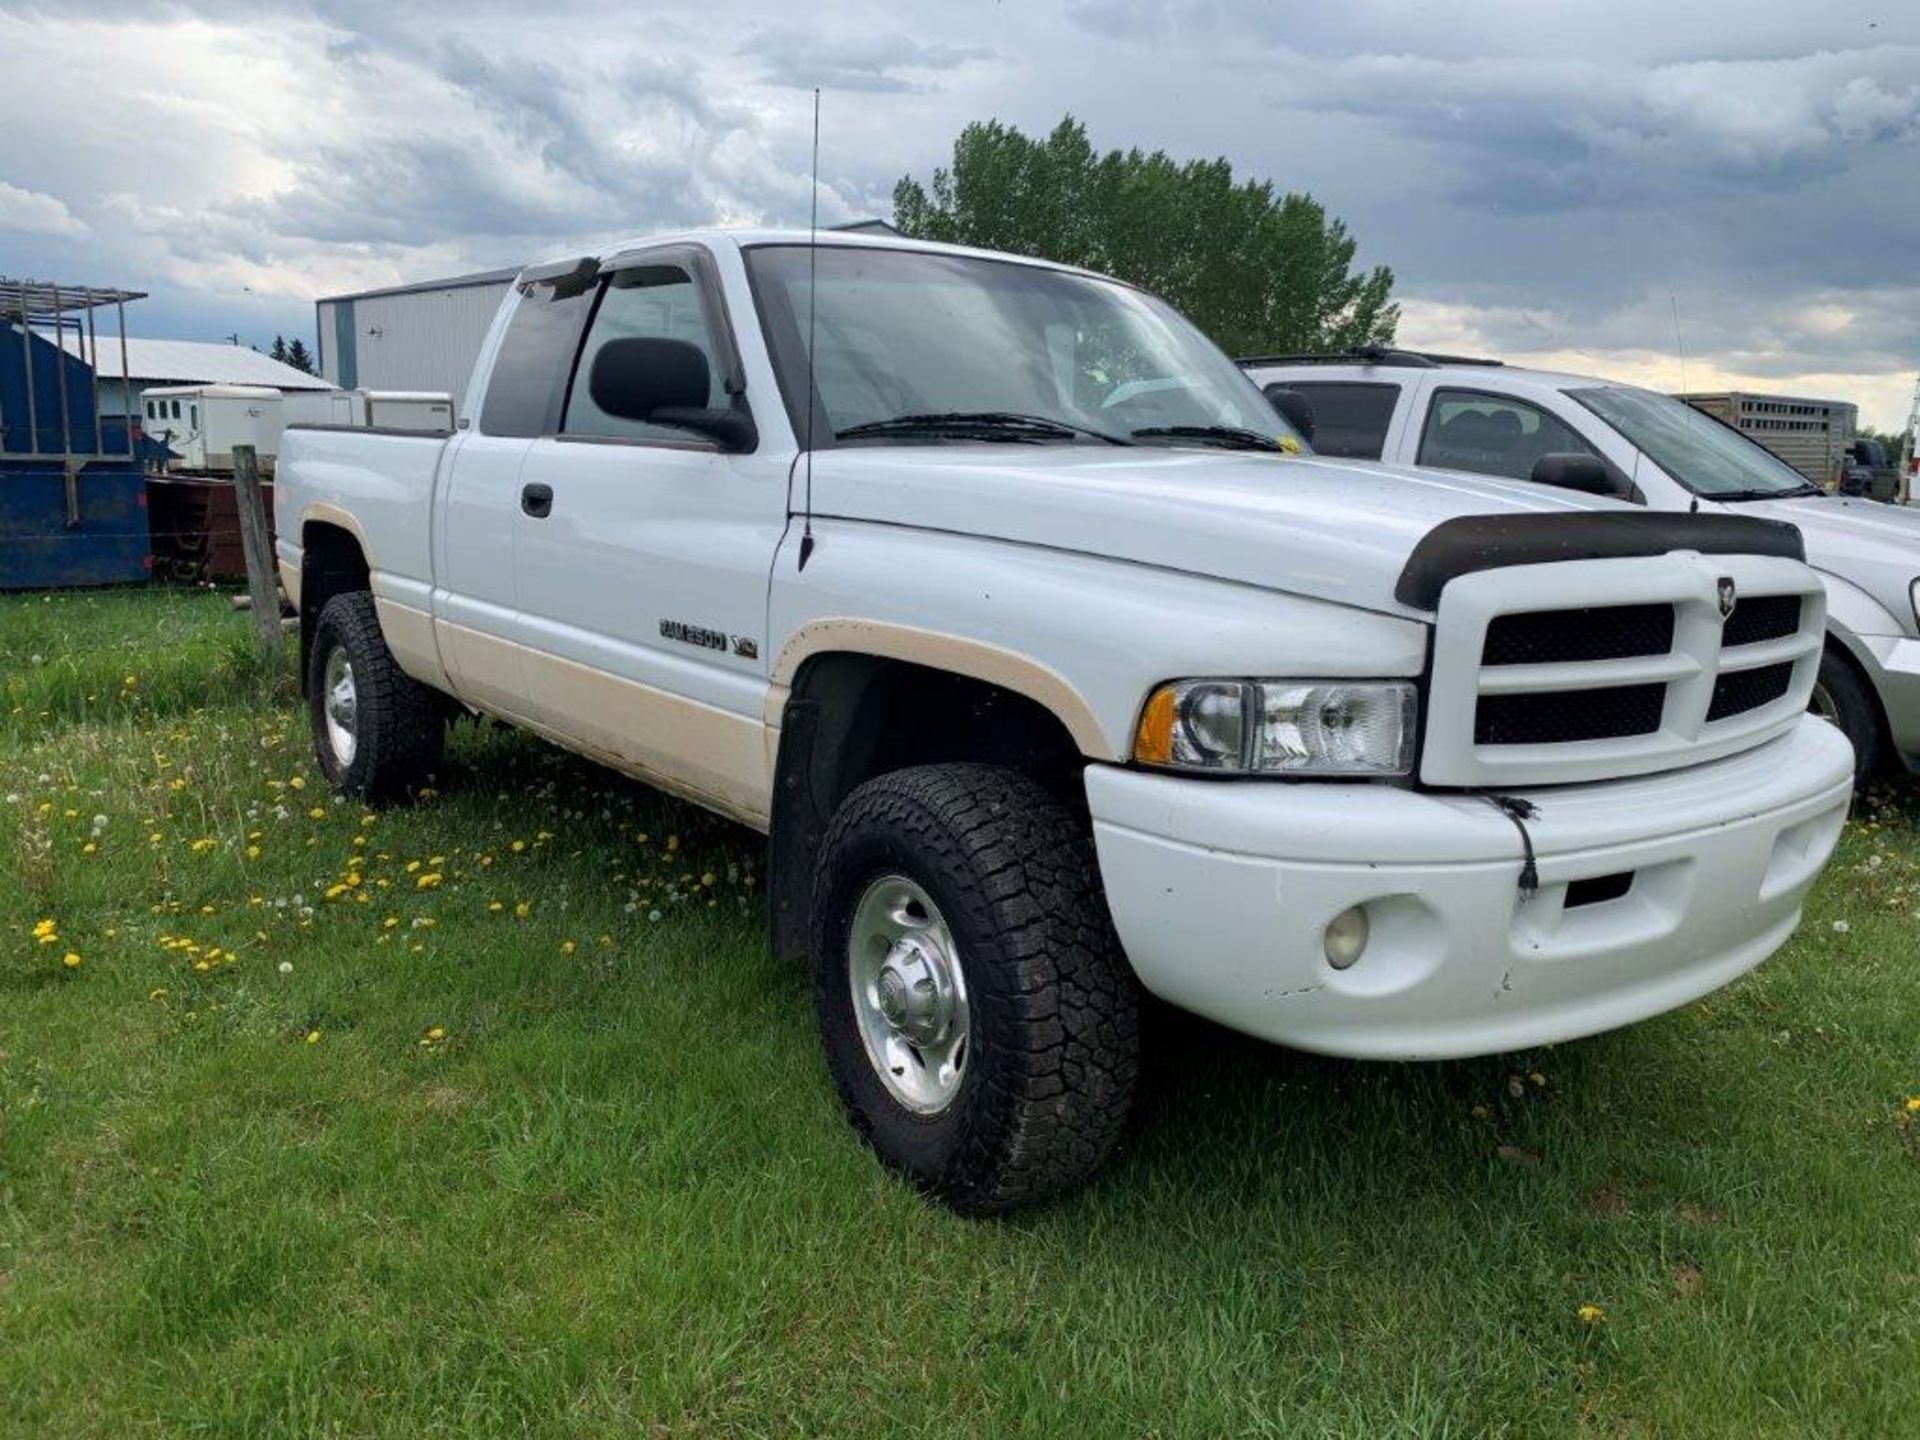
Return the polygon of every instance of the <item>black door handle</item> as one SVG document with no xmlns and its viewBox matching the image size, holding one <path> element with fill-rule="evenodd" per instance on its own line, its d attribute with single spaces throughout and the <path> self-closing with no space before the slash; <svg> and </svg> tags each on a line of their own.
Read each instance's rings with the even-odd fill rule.
<svg viewBox="0 0 1920 1440">
<path fill-rule="evenodd" d="M 552 486 L 541 483 L 531 483 L 524 485 L 521 494 L 521 507 L 526 514 L 535 518 L 546 518 L 551 512 L 553 496 Z"/>
</svg>

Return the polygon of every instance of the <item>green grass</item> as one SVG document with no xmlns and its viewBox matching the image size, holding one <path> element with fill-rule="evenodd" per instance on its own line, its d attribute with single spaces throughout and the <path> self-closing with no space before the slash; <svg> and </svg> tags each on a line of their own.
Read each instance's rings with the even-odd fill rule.
<svg viewBox="0 0 1920 1440">
<path fill-rule="evenodd" d="M 1126 1150 L 1084 1193 L 997 1224 L 952 1219 L 885 1177 L 842 1123 L 818 1058 L 802 977 L 772 962 L 763 939 L 758 839 L 509 732 L 459 726 L 443 795 L 376 815 L 324 794 L 287 679 L 251 657 L 249 622 L 216 593 L 156 591 L 0 598 L 0 1423 L 5 1435 L 681 1435 L 1890 1436 L 1920 1432 L 1920 1122 L 1903 1105 L 1920 1087 L 1920 807 L 1890 795 L 1852 826 L 1795 942 L 1748 980 L 1683 1012 L 1601 1039 L 1487 1062 L 1391 1067 L 1310 1060 L 1156 1013 L 1144 1102 Z"/>
</svg>

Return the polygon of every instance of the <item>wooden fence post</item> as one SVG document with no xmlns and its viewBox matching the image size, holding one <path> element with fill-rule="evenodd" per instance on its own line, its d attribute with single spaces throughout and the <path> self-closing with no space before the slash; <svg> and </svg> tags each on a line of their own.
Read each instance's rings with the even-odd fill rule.
<svg viewBox="0 0 1920 1440">
<path fill-rule="evenodd" d="M 256 449 L 250 445 L 234 445 L 233 452 L 235 496 L 253 614 L 261 646 L 270 655 L 277 655 L 283 643 L 275 576 L 275 564 L 260 486 Z"/>
</svg>

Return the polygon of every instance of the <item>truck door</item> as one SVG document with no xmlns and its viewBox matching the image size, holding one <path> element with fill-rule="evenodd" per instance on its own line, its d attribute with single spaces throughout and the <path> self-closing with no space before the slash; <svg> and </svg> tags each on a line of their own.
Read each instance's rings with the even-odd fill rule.
<svg viewBox="0 0 1920 1440">
<path fill-rule="evenodd" d="M 765 715 L 769 668 L 765 633 L 770 566 L 786 522 L 787 455 L 728 453 L 714 440 L 684 428 L 610 415 L 593 400 L 595 361 L 608 342 L 633 337 L 675 341 L 692 386 L 703 368 L 705 405 L 722 406 L 745 385 L 714 259 L 704 248 L 679 244 L 616 258 L 603 275 L 558 427 L 531 445 L 520 479 L 531 502 L 516 515 L 515 565 L 527 647 L 522 653 L 532 720 L 564 742 L 750 821 L 765 821 L 770 795 Z"/>
<path fill-rule="evenodd" d="M 482 407 L 471 430 L 451 441 L 437 519 L 433 612 L 440 653 L 457 694 L 474 705 L 516 719 L 529 719 L 526 681 L 520 656 L 529 639 L 516 586 L 515 548 L 522 511 L 522 470 L 534 438 L 550 432 L 558 413 L 566 375 L 592 302 L 591 286 L 558 280 L 525 284 L 501 340 L 485 384 Z"/>
</svg>

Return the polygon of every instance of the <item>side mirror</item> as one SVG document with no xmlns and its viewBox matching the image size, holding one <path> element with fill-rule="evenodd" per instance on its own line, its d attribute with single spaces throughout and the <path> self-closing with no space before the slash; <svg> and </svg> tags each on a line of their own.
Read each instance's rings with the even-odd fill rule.
<svg viewBox="0 0 1920 1440">
<path fill-rule="evenodd" d="M 1623 499 L 1631 498 L 1631 491 L 1617 480 L 1602 460 L 1591 454 L 1568 452 L 1543 454 L 1535 461 L 1529 478 L 1535 483 L 1597 495 Z"/>
<path fill-rule="evenodd" d="M 606 414 L 630 420 L 685 429 L 711 437 L 729 451 L 751 450 L 757 442 L 757 431 L 745 407 L 711 407 L 706 404 L 712 386 L 707 358 L 700 348 L 684 340 L 656 337 L 630 337 L 608 341 L 596 354 L 589 379 L 589 393 L 595 405 Z"/>
<path fill-rule="evenodd" d="M 1312 405 L 1305 395 L 1277 381 L 1264 387 L 1263 392 L 1275 411 L 1310 445 L 1314 437 L 1315 417 Z"/>
</svg>

